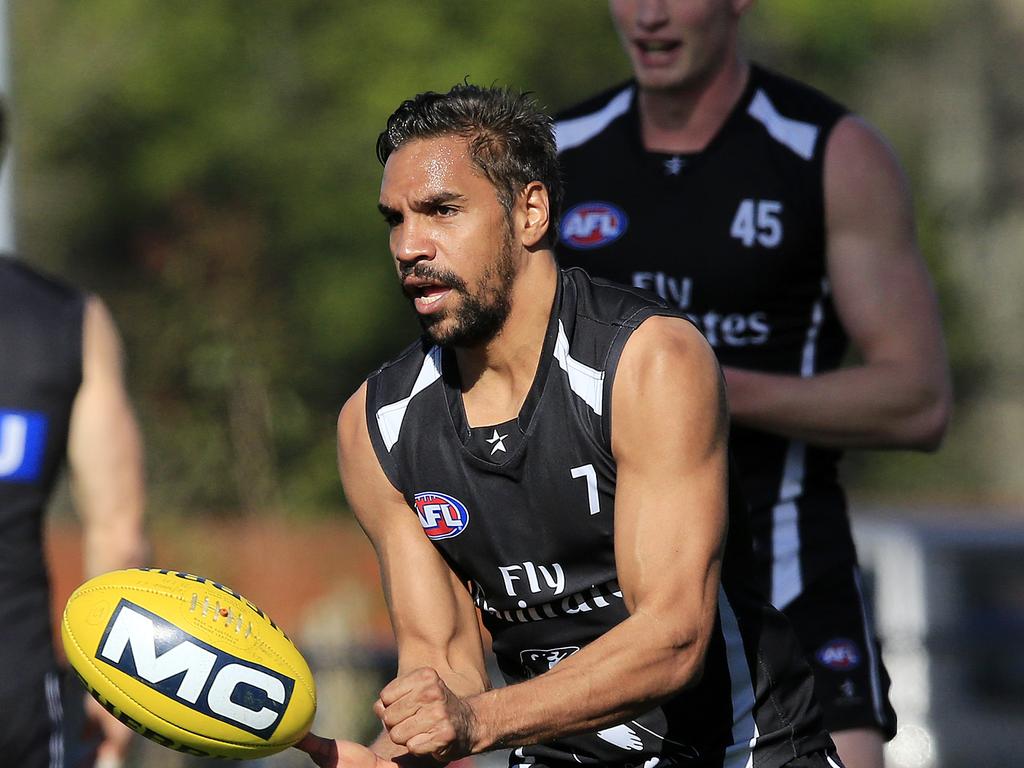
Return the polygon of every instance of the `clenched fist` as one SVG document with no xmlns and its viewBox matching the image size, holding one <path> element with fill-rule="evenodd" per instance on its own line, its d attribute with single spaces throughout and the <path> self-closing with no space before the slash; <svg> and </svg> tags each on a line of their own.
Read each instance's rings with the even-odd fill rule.
<svg viewBox="0 0 1024 768">
<path fill-rule="evenodd" d="M 429 756 L 440 762 L 450 762 L 471 753 L 475 737 L 476 723 L 472 707 L 450 690 L 434 669 L 420 668 L 395 679 L 384 688 L 373 710 L 382 722 L 391 740 L 397 745 L 404 746 L 412 755 Z"/>
</svg>

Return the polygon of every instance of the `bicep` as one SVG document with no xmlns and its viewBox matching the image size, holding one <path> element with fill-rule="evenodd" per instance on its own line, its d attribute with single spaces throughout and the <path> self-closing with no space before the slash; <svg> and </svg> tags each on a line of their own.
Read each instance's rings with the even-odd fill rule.
<svg viewBox="0 0 1024 768">
<path fill-rule="evenodd" d="M 722 380 L 712 351 L 695 328 L 681 320 L 652 317 L 637 330 L 625 348 L 613 391 L 613 450 L 618 468 L 615 512 L 616 560 L 623 593 L 631 612 L 648 611 L 678 622 L 675 632 L 704 634 L 709 631 L 717 596 L 721 556 L 727 524 L 727 418 Z"/>
<path fill-rule="evenodd" d="M 371 445 L 365 419 L 365 385 L 345 406 L 339 419 L 339 469 L 348 503 L 375 549 L 380 566 L 382 582 L 399 652 L 400 672 L 427 665 L 436 669 L 454 690 L 475 692 L 483 687 L 485 678 L 482 644 L 474 606 L 468 591 L 423 533 L 417 517 L 383 472 Z"/>
<path fill-rule="evenodd" d="M 916 243 L 914 220 L 908 183 L 891 149 L 867 126 L 855 117 L 847 117 L 838 124 L 829 139 L 825 160 L 825 187 L 828 273 L 839 318 L 857 348 L 867 361 L 906 363 L 911 360 L 928 367 L 945 364 L 937 304 L 928 271 Z"/>
<path fill-rule="evenodd" d="M 104 305 L 97 299 L 91 298 L 86 305 L 83 327 L 82 381 L 73 403 L 68 438 L 68 454 L 74 500 L 85 525 L 86 542 L 94 551 L 88 553 L 90 571 L 132 564 L 141 556 L 142 537 L 141 522 L 144 505 L 142 443 L 140 434 L 123 381 L 123 352 L 116 328 Z"/>
</svg>

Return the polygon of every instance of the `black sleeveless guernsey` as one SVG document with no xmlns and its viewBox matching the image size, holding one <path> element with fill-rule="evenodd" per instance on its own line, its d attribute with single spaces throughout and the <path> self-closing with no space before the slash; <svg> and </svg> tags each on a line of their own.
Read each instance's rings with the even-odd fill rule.
<svg viewBox="0 0 1024 768">
<path fill-rule="evenodd" d="M 700 326 L 723 365 L 760 371 L 809 376 L 838 367 L 848 342 L 835 313 L 826 278 L 823 175 L 824 149 L 831 130 L 847 110 L 811 88 L 753 65 L 746 90 L 716 136 L 702 152 L 689 155 L 668 155 L 643 149 L 633 82 L 612 89 L 566 112 L 555 125 L 566 189 L 558 253 L 562 266 L 579 266 L 596 276 L 655 291 Z M 758 580 L 776 607 L 786 606 L 827 569 L 852 566 L 855 559 L 844 494 L 836 477 L 840 452 L 735 425 L 730 439 L 751 511 Z"/>
<path fill-rule="evenodd" d="M 20 682 L 34 681 L 54 666 L 51 636 L 49 586 L 42 542 L 43 512 L 65 457 L 71 407 L 81 381 L 84 296 L 76 290 L 38 274 L 11 258 L 0 257 L 0 628 L 0 658 L 17 659 L 17 664 L 8 665 L 4 674 L 13 691 Z"/>
<path fill-rule="evenodd" d="M 373 446 L 384 472 L 405 497 L 424 530 L 457 575 L 467 583 L 493 641 L 493 649 L 506 682 L 513 684 L 543 673 L 626 618 L 627 612 L 617 583 L 613 544 L 616 465 L 610 446 L 610 403 L 617 362 L 630 334 L 649 316 L 679 314 L 637 291 L 591 279 L 579 269 L 562 272 L 535 380 L 517 420 L 470 429 L 462 403 L 454 355 L 422 339 L 368 378 L 367 420 Z M 718 615 L 703 677 L 695 686 L 638 718 L 594 733 L 512 751 L 512 765 L 728 766 L 770 768 L 828 744 L 828 738 L 820 729 L 809 672 L 784 620 L 750 589 L 749 534 L 741 504 L 731 508 Z"/>
</svg>

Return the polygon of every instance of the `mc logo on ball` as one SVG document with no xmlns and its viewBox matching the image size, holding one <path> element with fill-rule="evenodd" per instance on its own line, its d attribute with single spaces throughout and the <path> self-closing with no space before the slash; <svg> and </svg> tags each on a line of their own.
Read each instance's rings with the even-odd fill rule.
<svg viewBox="0 0 1024 768">
<path fill-rule="evenodd" d="M 201 641 L 162 618 L 122 598 L 102 636 L 96 657 L 146 685 L 153 690 L 208 716 L 233 725 L 264 739 L 268 739 L 288 705 L 295 684 L 294 680 L 257 664 L 241 659 Z"/>
</svg>

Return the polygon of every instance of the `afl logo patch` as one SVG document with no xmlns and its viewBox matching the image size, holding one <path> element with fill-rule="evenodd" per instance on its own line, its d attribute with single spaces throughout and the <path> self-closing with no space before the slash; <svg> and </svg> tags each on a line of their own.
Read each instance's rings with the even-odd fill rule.
<svg viewBox="0 0 1024 768">
<path fill-rule="evenodd" d="M 624 211 L 618 207 L 609 203 L 600 201 L 591 201 L 576 205 L 563 216 L 561 223 L 561 239 L 563 243 L 573 248 L 586 250 L 605 246 L 619 239 L 627 231 L 628 219 Z"/>
<path fill-rule="evenodd" d="M 815 656 L 819 663 L 826 667 L 835 671 L 850 671 L 860 665 L 861 655 L 858 645 L 849 639 L 838 638 L 830 641 L 817 650 Z"/>
<path fill-rule="evenodd" d="M 437 492 L 423 492 L 415 495 L 414 500 L 415 508 L 421 524 L 428 537 L 432 540 L 441 540 L 455 537 L 462 533 L 468 525 L 469 515 L 466 506 L 460 501 L 451 496 Z"/>
</svg>

